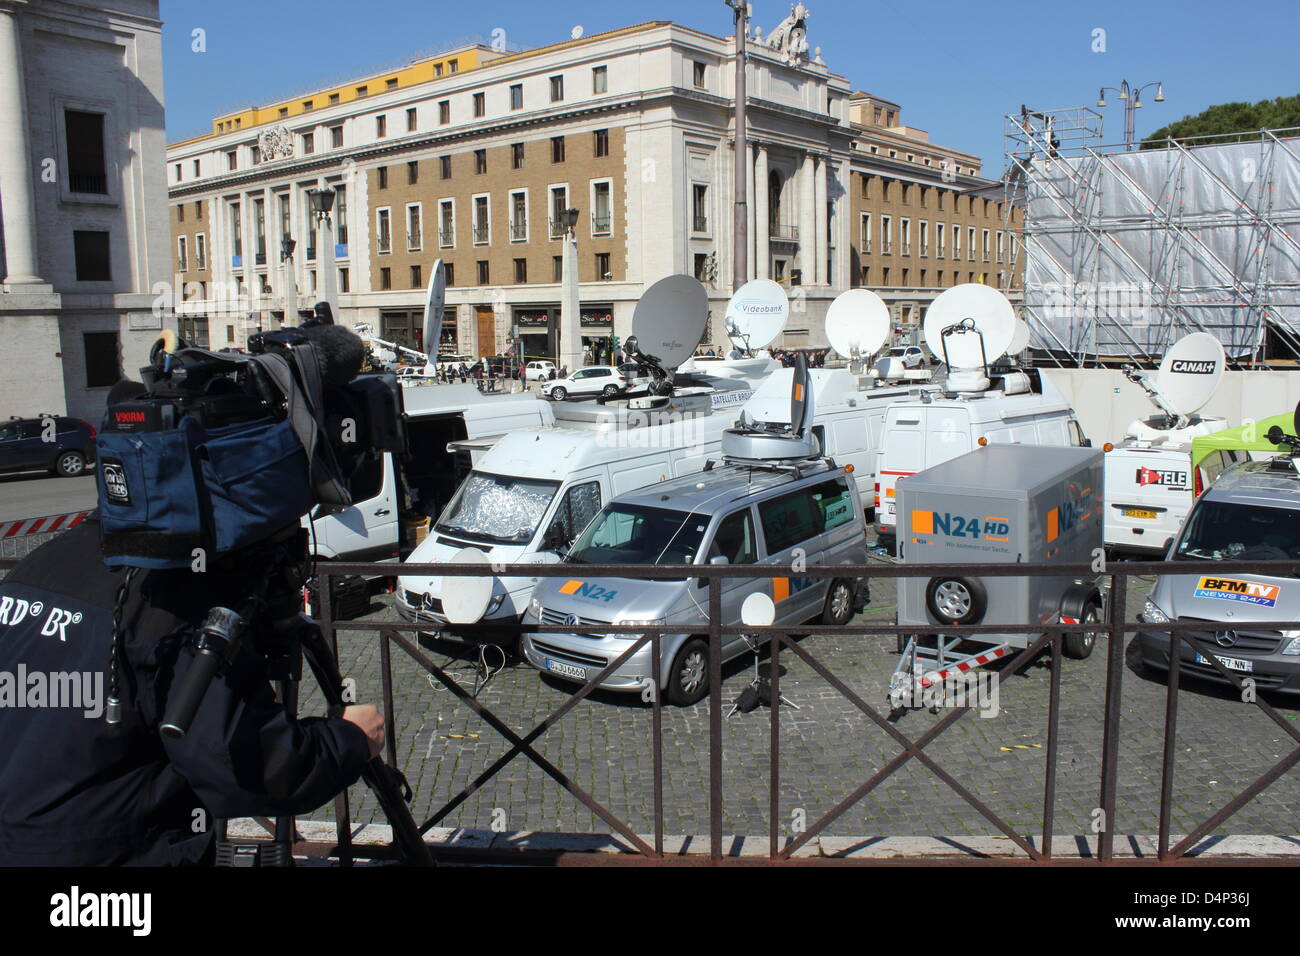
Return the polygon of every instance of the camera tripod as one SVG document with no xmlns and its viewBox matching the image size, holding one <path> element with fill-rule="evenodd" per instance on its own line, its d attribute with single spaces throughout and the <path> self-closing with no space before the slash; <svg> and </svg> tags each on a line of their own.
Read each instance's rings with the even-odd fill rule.
<svg viewBox="0 0 1300 956">
<path fill-rule="evenodd" d="M 196 659 L 170 696 L 160 732 L 174 739 L 184 737 L 212 680 L 231 664 L 246 638 L 251 637 L 255 649 L 267 662 L 268 678 L 276 683 L 280 704 L 291 714 L 296 714 L 304 656 L 324 697 L 331 717 L 341 715 L 346 705 L 343 680 L 336 659 L 318 624 L 300 613 L 301 589 L 309 570 L 305 532 L 296 527 L 259 546 L 254 556 L 241 556 L 241 563 L 254 568 L 253 579 L 260 584 L 238 611 L 214 606 L 191 643 Z M 361 774 L 391 825 L 394 843 L 407 865 L 436 865 L 409 810 L 410 788 L 400 771 L 376 757 L 372 757 Z M 225 820 L 216 820 L 217 866 L 292 866 L 293 817 L 277 816 L 273 841 L 230 841 Z"/>
</svg>

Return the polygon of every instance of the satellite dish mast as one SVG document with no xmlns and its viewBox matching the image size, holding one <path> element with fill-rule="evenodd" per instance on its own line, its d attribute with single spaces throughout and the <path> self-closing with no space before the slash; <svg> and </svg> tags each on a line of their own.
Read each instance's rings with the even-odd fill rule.
<svg viewBox="0 0 1300 956">
<path fill-rule="evenodd" d="M 1017 319 L 1012 304 L 997 290 L 981 284 L 962 284 L 951 288 L 940 294 L 929 307 L 922 327 L 926 344 L 934 355 L 942 357 L 949 370 L 947 391 L 957 393 L 981 393 L 989 388 L 989 366 L 1005 355 L 1013 340 Z"/>
<path fill-rule="evenodd" d="M 870 361 L 888 339 L 890 328 L 890 315 L 888 307 L 875 292 L 865 289 L 851 289 L 838 296 L 829 307 L 825 322 L 825 331 L 831 347 L 842 357 L 850 361 L 850 372 L 859 375 L 863 364 Z"/>
<path fill-rule="evenodd" d="M 736 357 L 748 357 L 770 345 L 784 331 L 790 312 L 790 305 L 785 289 L 773 280 L 759 279 L 746 283 L 732 295 L 725 312 L 724 325 L 728 337 L 734 349 L 744 354 Z"/>
<path fill-rule="evenodd" d="M 744 408 L 735 428 L 723 432 L 721 447 L 723 456 L 732 462 L 770 464 L 820 457 L 822 452 L 820 443 L 813 431 L 815 415 L 815 396 L 805 357 L 800 353 L 793 373 L 788 417 L 760 418 L 750 406 Z"/>
<path fill-rule="evenodd" d="M 442 259 L 437 259 L 433 265 L 426 295 L 423 323 L 423 344 L 427 360 L 426 373 L 432 373 L 438 352 L 437 345 L 440 340 L 444 313 L 446 286 L 445 267 Z"/>
<path fill-rule="evenodd" d="M 1167 429 L 1175 431 L 1188 427 L 1199 410 L 1210 400 L 1222 379 L 1226 358 L 1222 344 L 1212 334 L 1197 331 L 1183 337 L 1167 351 L 1156 374 L 1154 384 L 1132 365 L 1123 366 L 1125 376 L 1143 389 L 1154 404 L 1167 415 Z"/>
<path fill-rule="evenodd" d="M 624 350 L 631 359 L 650 369 L 652 380 L 648 390 L 661 404 L 673 395 L 673 379 L 676 369 L 691 356 L 702 337 L 708 320 L 708 295 L 702 283 L 688 275 L 673 275 L 657 281 L 643 294 L 634 311 L 632 333 L 625 342 Z"/>
</svg>

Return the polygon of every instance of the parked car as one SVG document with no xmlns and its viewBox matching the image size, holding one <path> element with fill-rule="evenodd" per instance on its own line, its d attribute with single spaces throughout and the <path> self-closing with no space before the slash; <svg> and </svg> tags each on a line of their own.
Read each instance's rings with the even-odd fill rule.
<svg viewBox="0 0 1300 956">
<path fill-rule="evenodd" d="M 526 378 L 528 382 L 542 382 L 551 380 L 556 372 L 556 368 L 555 364 L 549 361 L 533 361 L 526 364 Z"/>
<path fill-rule="evenodd" d="M 890 348 L 883 357 L 900 360 L 905 369 L 921 368 L 929 364 L 929 358 L 923 349 L 918 346 L 912 345 L 910 346 L 898 346 Z"/>
<path fill-rule="evenodd" d="M 607 398 L 617 395 L 628 387 L 628 380 L 620 370 L 611 366 L 590 366 L 571 373 L 568 377 L 543 383 L 541 390 L 544 395 L 556 401 L 562 401 L 571 395 L 601 395 Z"/>
<path fill-rule="evenodd" d="M 75 477 L 85 473 L 86 469 L 96 461 L 95 446 L 96 429 L 82 420 L 66 417 L 47 416 L 39 418 L 23 419 L 14 418 L 0 425 L 0 472 L 5 473 L 44 470 L 66 477 Z M 55 428 L 51 436 L 47 424 L 52 420 Z"/>
</svg>

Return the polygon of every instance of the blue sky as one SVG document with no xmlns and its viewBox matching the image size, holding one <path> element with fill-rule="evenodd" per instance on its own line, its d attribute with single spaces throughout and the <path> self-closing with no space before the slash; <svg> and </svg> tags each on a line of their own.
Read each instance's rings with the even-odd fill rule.
<svg viewBox="0 0 1300 956">
<path fill-rule="evenodd" d="M 890 0 L 804 0 L 811 11 L 809 41 L 853 86 L 902 103 L 904 123 L 927 130 L 934 142 L 975 153 L 985 161 L 985 174 L 996 175 L 1002 169 L 1002 115 L 1025 104 L 1036 110 L 1095 104 L 1099 86 L 1163 80 L 1168 100 L 1156 105 L 1148 92 L 1137 115 L 1138 136 L 1218 102 L 1272 98 L 1300 92 L 1294 47 L 1300 16 L 1297 0 L 1258 0 L 1240 5 L 1204 0 L 1097 0 L 1089 3 L 1013 0 L 991 3 Z M 311 4 L 278 0 L 162 0 L 166 108 L 169 140 L 208 128 L 214 113 L 241 105 L 261 104 L 315 85 L 401 62 L 415 52 L 501 29 L 509 43 L 527 48 L 567 39 L 576 24 L 590 34 L 651 19 L 666 19 L 720 36 L 731 32 L 731 11 L 719 0 L 583 0 L 527 2 L 497 0 L 451 3 L 440 0 L 317 0 Z M 765 34 L 788 14 L 789 0 L 753 0 L 755 19 Z M 1122 140 L 1123 111 L 1111 94 L 1105 116 L 1107 142 Z M 191 51 L 193 29 L 206 32 L 206 52 Z M 1096 29 L 1105 30 L 1105 52 L 1092 52 Z"/>
</svg>

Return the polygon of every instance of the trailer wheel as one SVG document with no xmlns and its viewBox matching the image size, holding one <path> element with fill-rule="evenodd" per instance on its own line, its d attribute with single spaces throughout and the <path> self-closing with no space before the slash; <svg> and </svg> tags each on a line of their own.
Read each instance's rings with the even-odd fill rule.
<svg viewBox="0 0 1300 956">
<path fill-rule="evenodd" d="M 981 582 L 973 578 L 934 578 L 929 582 L 926 592 L 926 607 L 940 624 L 959 626 L 977 624 L 983 617 L 987 608 L 987 593 Z"/>
<path fill-rule="evenodd" d="M 1093 631 L 1066 634 L 1063 644 L 1063 651 L 1065 655 L 1073 659 L 1083 660 L 1089 657 L 1095 645 L 1097 632 Z M 1079 619 L 1082 624 L 1099 624 L 1101 620 L 1101 604 L 1094 598 L 1087 602 Z"/>
</svg>

